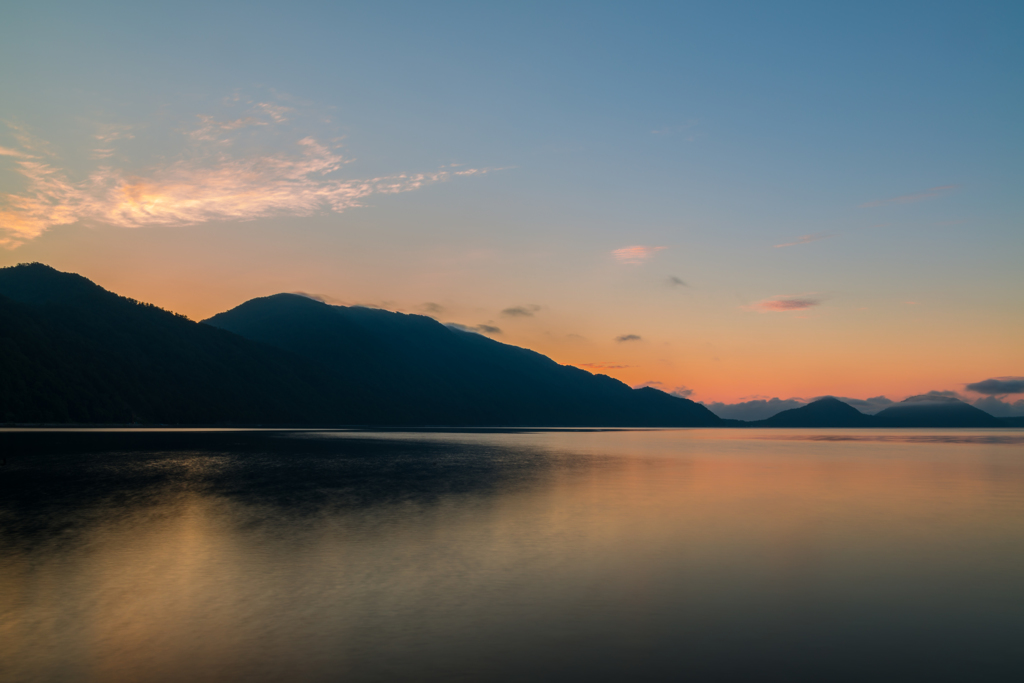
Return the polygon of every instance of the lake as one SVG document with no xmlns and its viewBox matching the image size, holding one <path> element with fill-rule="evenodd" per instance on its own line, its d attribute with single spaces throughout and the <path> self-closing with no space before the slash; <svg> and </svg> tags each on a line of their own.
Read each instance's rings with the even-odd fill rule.
<svg viewBox="0 0 1024 683">
<path fill-rule="evenodd" d="M 0 470 L 0 679 L 8 683 L 226 681 L 988 681 L 1024 681 L 1024 430 L 705 430 L 385 432 L 338 431 L 4 430 L 0 435 L 5 461 Z"/>
</svg>

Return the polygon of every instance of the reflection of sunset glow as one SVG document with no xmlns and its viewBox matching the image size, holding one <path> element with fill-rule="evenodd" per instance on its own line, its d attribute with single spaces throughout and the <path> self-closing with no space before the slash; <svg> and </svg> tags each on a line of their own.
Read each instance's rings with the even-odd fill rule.
<svg viewBox="0 0 1024 683">
<path fill-rule="evenodd" d="M 465 640 L 486 648 L 495 634 L 523 623 L 566 626 L 600 594 L 600 611 L 621 610 L 623 615 L 659 615 L 666 609 L 699 625 L 771 587 L 780 596 L 800 596 L 812 580 L 840 605 L 850 592 L 871 585 L 883 590 L 944 578 L 955 554 L 960 578 L 992 576 L 984 564 L 970 559 L 986 554 L 1001 561 L 1009 578 L 1024 560 L 1016 540 L 1024 530 L 1024 473 L 1013 446 L 987 442 L 918 444 L 915 431 L 895 432 L 868 451 L 860 443 L 799 441 L 808 432 L 770 432 L 796 441 L 752 442 L 765 432 L 750 430 L 644 430 L 596 433 L 558 432 L 510 435 L 387 434 L 380 439 L 480 444 L 514 462 L 517 450 L 544 453 L 542 469 L 523 471 L 494 489 L 356 509 L 328 508 L 311 517 L 213 495 L 162 496 L 94 518 L 67 540 L 0 556 L 1 661 L 21 666 L 8 672 L 17 680 L 153 680 L 147 673 L 161 672 L 162 680 L 222 680 L 226 670 L 237 680 L 264 680 L 269 664 L 306 675 L 378 666 L 366 653 L 367 643 L 454 643 L 450 657 L 474 651 Z M 477 641 L 463 630 L 467 622 L 493 637 Z M 957 583 L 984 592 L 983 583 Z M 412 628 L 426 617 L 431 628 Z M 367 435 L 336 433 L 338 439 Z"/>
</svg>

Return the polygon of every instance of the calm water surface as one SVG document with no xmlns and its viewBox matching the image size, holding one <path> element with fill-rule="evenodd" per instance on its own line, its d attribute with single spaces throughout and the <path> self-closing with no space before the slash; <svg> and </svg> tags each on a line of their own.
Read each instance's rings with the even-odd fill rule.
<svg viewBox="0 0 1024 683">
<path fill-rule="evenodd" d="M 1024 431 L 704 430 L 468 433 L 133 431 L 100 432 L 1 432 L 6 464 L 0 468 L 0 679 L 7 682 L 338 681 L 1024 681 Z"/>
</svg>

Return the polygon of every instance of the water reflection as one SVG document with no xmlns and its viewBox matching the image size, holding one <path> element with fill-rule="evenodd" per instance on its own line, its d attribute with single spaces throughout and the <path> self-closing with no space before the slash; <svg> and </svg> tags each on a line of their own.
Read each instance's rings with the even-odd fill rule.
<svg viewBox="0 0 1024 683">
<path fill-rule="evenodd" d="M 1024 461 L 1013 442 L 751 440 L 748 433 L 673 431 L 422 434 L 306 433 L 5 434 L 9 463 L 1 475 L 0 678 L 6 681 L 147 681 L 718 680 L 1015 680 L 1024 670 Z"/>
</svg>

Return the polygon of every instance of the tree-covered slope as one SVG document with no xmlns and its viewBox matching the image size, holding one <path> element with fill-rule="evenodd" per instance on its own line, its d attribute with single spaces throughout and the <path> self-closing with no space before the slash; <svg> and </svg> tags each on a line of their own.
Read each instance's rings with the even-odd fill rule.
<svg viewBox="0 0 1024 683">
<path fill-rule="evenodd" d="M 62 273 L 37 263 L 0 269 L 0 422 L 156 423 L 228 423 L 311 422 L 339 416 L 335 395 L 319 370 L 306 361 L 160 309 L 113 294 L 77 275 Z"/>
<path fill-rule="evenodd" d="M 702 405 L 652 389 L 633 389 L 613 378 L 558 364 L 543 355 L 440 324 L 431 318 L 360 307 L 331 306 L 302 296 L 284 294 L 252 300 L 205 322 L 296 354 L 322 365 L 343 380 L 344 385 L 380 415 L 373 421 L 387 424 L 641 426 L 708 426 L 721 424 L 721 420 Z"/>
<path fill-rule="evenodd" d="M 251 301 L 204 324 L 106 291 L 84 278 L 37 264 L 0 269 L 0 421 L 8 423 L 103 423 L 526 426 L 713 426 L 722 422 L 703 406 L 651 389 L 634 390 L 616 380 L 559 364 L 537 353 L 446 327 L 428 318 L 362 308 L 332 307 L 303 297 L 283 295 Z"/>
</svg>

